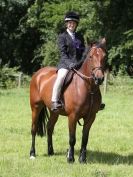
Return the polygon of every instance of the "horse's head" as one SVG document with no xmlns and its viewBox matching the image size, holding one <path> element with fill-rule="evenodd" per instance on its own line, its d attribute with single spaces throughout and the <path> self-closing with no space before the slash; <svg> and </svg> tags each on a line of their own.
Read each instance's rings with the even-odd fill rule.
<svg viewBox="0 0 133 177">
<path fill-rule="evenodd" d="M 91 75 L 94 80 L 96 85 L 101 85 L 104 80 L 104 67 L 106 51 L 105 47 L 106 45 L 106 41 L 104 37 L 99 43 L 96 43 L 92 44 L 91 49 L 90 47 L 89 58 L 89 63 L 91 70 Z"/>
</svg>

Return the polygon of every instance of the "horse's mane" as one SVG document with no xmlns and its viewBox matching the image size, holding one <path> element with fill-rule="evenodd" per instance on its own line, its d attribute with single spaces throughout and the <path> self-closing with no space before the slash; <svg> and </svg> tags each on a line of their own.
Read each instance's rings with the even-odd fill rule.
<svg viewBox="0 0 133 177">
<path fill-rule="evenodd" d="M 84 61 L 85 60 L 87 56 L 90 51 L 91 47 L 89 46 L 88 45 L 85 49 L 84 54 L 83 52 L 82 60 Z"/>
<path fill-rule="evenodd" d="M 75 68 L 80 69 L 82 65 L 85 61 L 86 61 L 88 57 L 86 56 L 88 56 L 90 52 L 92 47 L 94 46 L 98 48 L 101 48 L 106 51 L 106 47 L 105 44 L 100 41 L 96 42 L 98 41 L 94 41 L 92 42 L 87 46 L 85 48 L 84 52 L 82 56 L 82 59 L 77 63 L 77 67 Z"/>
</svg>

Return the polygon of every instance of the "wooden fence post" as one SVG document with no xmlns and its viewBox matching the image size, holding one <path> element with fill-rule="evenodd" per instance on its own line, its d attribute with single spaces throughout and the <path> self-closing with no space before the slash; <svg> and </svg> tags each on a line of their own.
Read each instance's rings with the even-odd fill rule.
<svg viewBox="0 0 133 177">
<path fill-rule="evenodd" d="M 106 69 L 104 76 L 105 74 L 104 81 L 104 96 L 106 94 L 107 90 L 107 84 L 109 72 L 108 68 L 107 71 Z"/>
<path fill-rule="evenodd" d="M 18 77 L 18 88 L 20 88 L 22 84 L 22 74 L 23 76 L 22 72 L 21 72 Z"/>
</svg>

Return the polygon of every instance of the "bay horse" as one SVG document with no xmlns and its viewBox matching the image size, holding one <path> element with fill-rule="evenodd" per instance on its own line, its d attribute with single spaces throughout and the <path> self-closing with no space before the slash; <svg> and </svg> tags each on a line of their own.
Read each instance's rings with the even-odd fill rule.
<svg viewBox="0 0 133 177">
<path fill-rule="evenodd" d="M 86 163 L 86 153 L 87 149 L 86 149 L 88 141 L 89 133 L 91 126 L 94 121 L 101 104 L 101 94 L 99 86 L 103 82 L 104 78 L 104 67 L 106 51 L 105 49 L 106 41 L 104 37 L 100 42 L 91 46 L 90 49 L 86 54 L 85 60 L 79 70 L 74 69 L 74 73 L 73 78 L 71 82 L 64 91 L 63 96 L 64 104 L 64 108 L 56 112 L 51 111 L 51 102 L 52 90 L 57 74 L 57 69 L 54 67 L 45 67 L 37 71 L 33 76 L 30 83 L 30 102 L 32 113 L 32 127 L 31 125 L 32 143 L 30 153 L 30 158 L 32 159 L 36 157 L 35 148 L 35 138 L 36 134 L 42 136 L 47 132 L 48 155 L 53 155 L 54 153 L 52 138 L 52 134 L 56 123 L 58 119 L 59 115 L 63 115 L 68 116 L 69 138 L 69 148 L 67 154 L 67 160 L 70 164 L 75 161 L 74 156 L 74 148 L 76 141 L 76 126 L 78 121 L 82 118 L 84 123 L 83 127 L 81 147 L 79 157 L 79 163 Z M 49 111 L 49 117 L 47 125 L 45 121 L 48 116 L 47 108 Z"/>
</svg>

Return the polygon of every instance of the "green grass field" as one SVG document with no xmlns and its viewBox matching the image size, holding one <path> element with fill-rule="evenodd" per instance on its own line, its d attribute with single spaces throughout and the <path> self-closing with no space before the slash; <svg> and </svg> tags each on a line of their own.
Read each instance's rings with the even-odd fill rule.
<svg viewBox="0 0 133 177">
<path fill-rule="evenodd" d="M 109 86 L 107 94 L 103 96 L 103 100 L 106 104 L 106 110 L 99 112 L 90 132 L 90 138 L 88 146 L 88 155 L 87 153 L 88 163 L 84 165 L 79 164 L 78 160 L 81 138 L 82 127 L 77 126 L 77 141 L 75 147 L 75 164 L 67 164 L 66 159 L 66 153 L 68 146 L 68 138 L 67 117 L 60 117 L 55 127 L 54 135 L 53 135 L 55 155 L 51 157 L 47 157 L 47 144 L 46 137 L 43 138 L 37 137 L 36 142 L 37 157 L 36 160 L 29 160 L 29 152 L 31 144 L 31 137 L 30 133 L 31 121 L 31 113 L 29 103 L 29 91 L 27 88 L 6 90 L 0 90 L 0 177 L 133 177 L 133 79 L 123 80 Z"/>
</svg>

